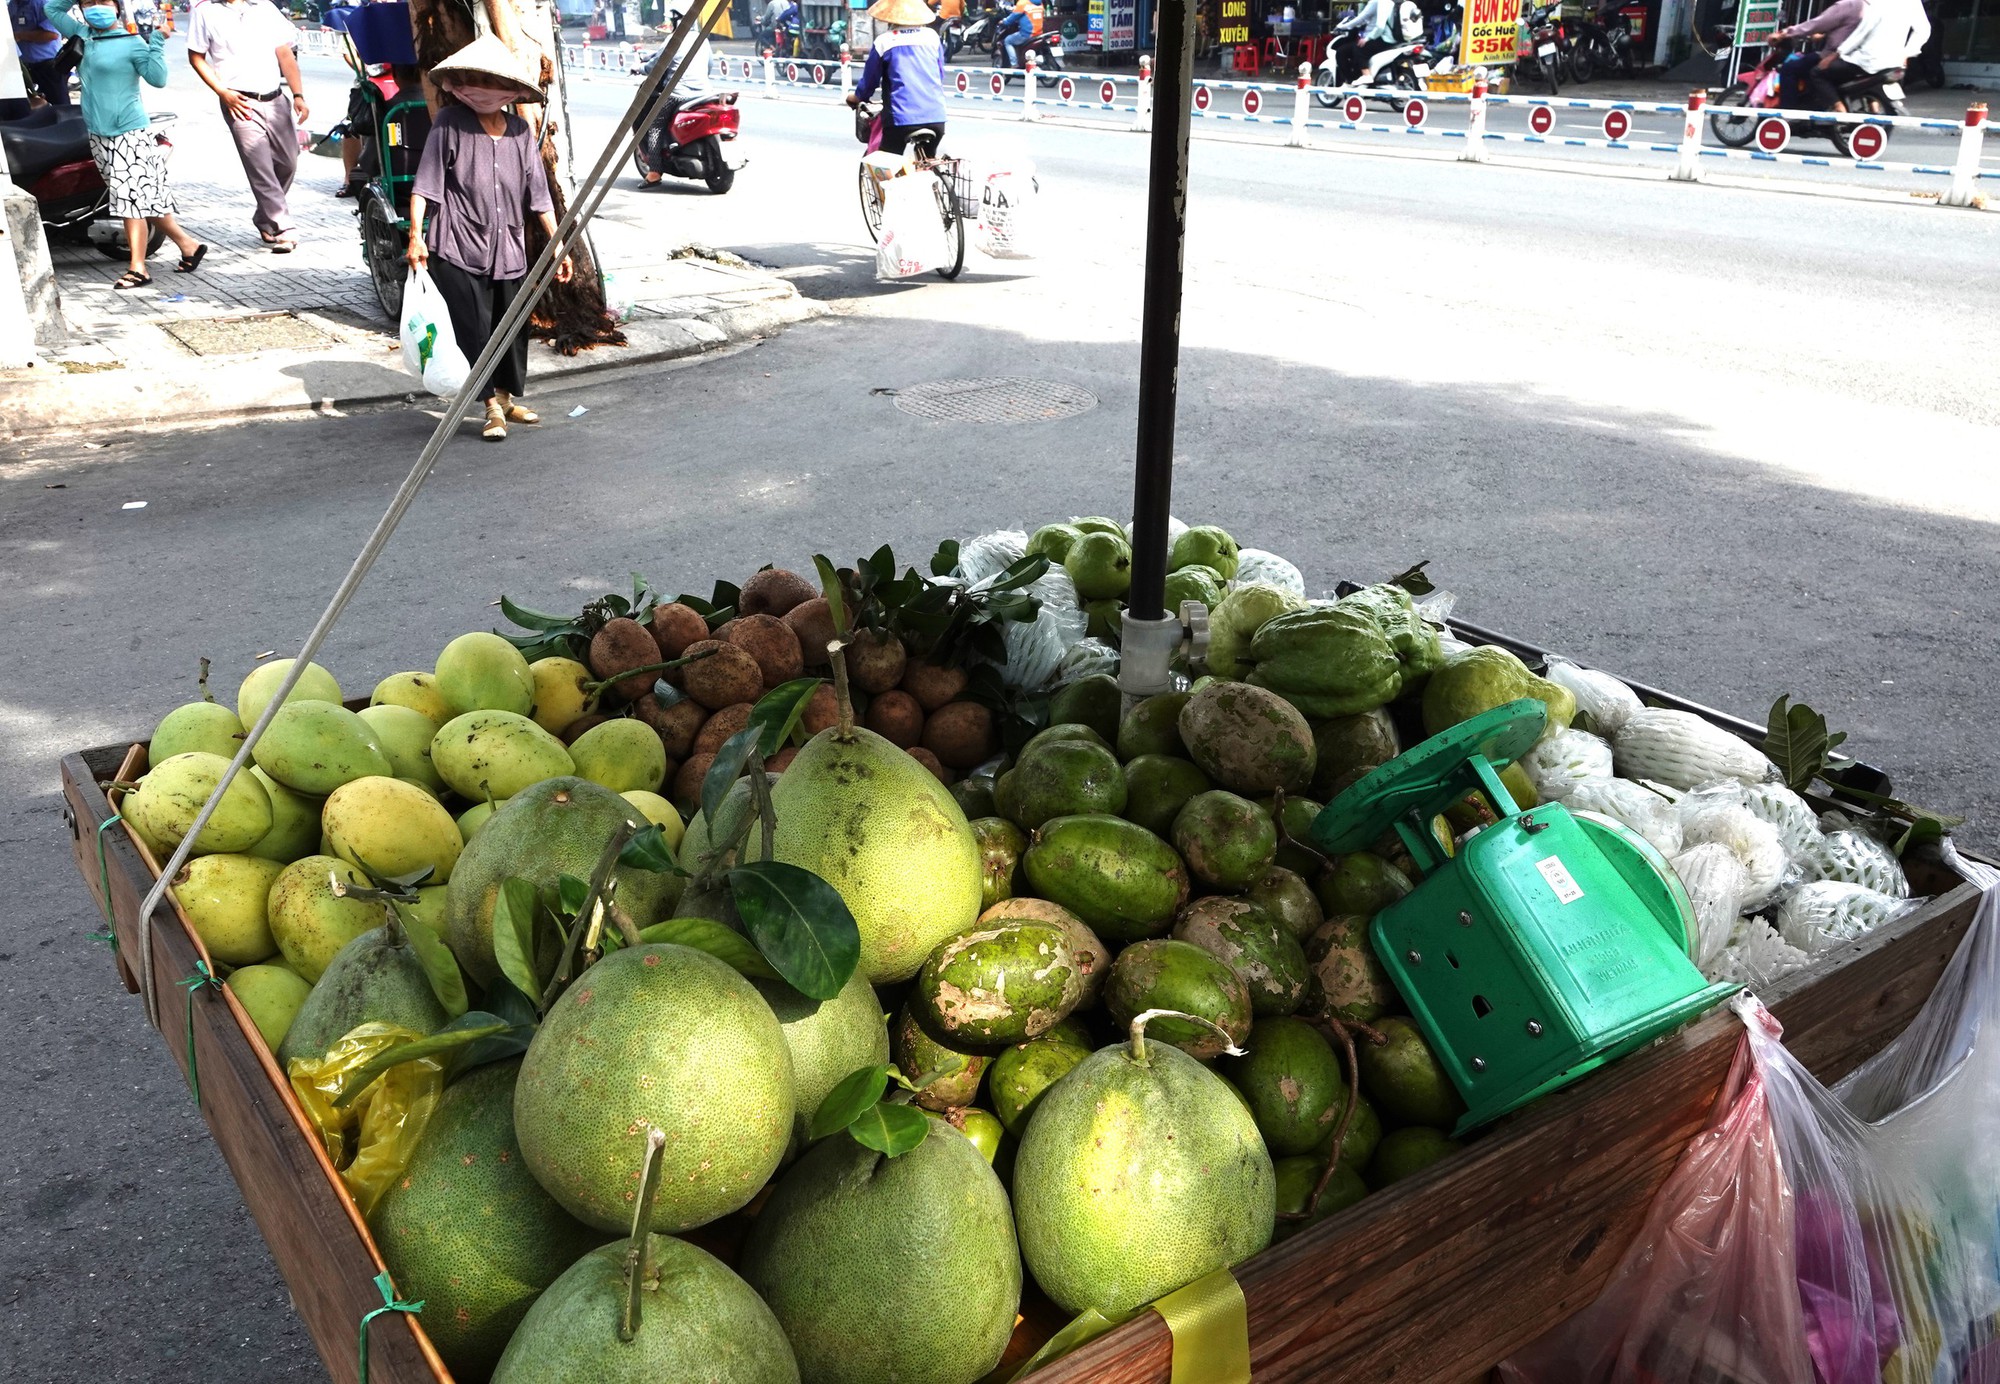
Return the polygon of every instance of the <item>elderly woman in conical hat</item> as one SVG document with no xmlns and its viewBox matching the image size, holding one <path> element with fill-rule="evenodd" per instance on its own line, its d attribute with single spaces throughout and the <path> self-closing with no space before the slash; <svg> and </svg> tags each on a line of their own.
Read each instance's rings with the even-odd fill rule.
<svg viewBox="0 0 2000 1384">
<path fill-rule="evenodd" d="M 855 94 L 848 98 L 852 106 L 883 92 L 883 128 L 879 148 L 886 153 L 906 153 L 913 142 L 934 153 L 944 131 L 945 51 L 934 25 L 935 15 L 925 0 L 877 0 L 866 12 L 888 30 L 878 33 L 870 49 Z"/>
<path fill-rule="evenodd" d="M 407 259 L 413 269 L 427 269 L 446 303 L 456 341 L 468 360 L 477 359 L 517 296 L 527 271 L 525 221 L 532 214 L 552 239 L 557 229 L 540 149 L 527 122 L 508 107 L 543 100 L 538 84 L 499 39 L 486 34 L 434 66 L 430 75 L 447 99 L 432 125 L 412 188 Z M 495 442 L 506 438 L 508 423 L 537 424 L 539 416 L 518 401 L 526 385 L 527 327 L 525 317 L 481 389 L 485 410 L 482 436 Z M 557 269 L 558 280 L 568 281 L 572 266 L 566 255 Z"/>
</svg>

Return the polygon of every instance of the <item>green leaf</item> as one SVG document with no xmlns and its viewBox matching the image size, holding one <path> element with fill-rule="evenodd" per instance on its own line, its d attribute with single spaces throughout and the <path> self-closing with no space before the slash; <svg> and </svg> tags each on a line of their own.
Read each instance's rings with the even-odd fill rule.
<svg viewBox="0 0 2000 1384">
<path fill-rule="evenodd" d="M 1400 587 L 1413 597 L 1423 596 L 1435 590 L 1435 585 L 1425 572 L 1429 559 L 1418 562 L 1403 572 L 1389 578 L 1385 584 Z"/>
<path fill-rule="evenodd" d="M 715 821 L 730 788 L 743 773 L 755 749 L 760 733 L 759 727 L 747 726 L 731 736 L 716 753 L 702 784 L 701 795 L 702 811 L 709 822 Z"/>
<path fill-rule="evenodd" d="M 1826 767 L 1829 751 L 1847 738 L 1846 733 L 1828 734 L 1825 718 L 1804 703 L 1790 704 L 1789 696 L 1780 696 L 1772 705 L 1768 718 L 1764 752 L 1777 766 L 1787 786 L 1797 792 L 1804 792 Z"/>
<path fill-rule="evenodd" d="M 865 1112 L 879 1102 L 887 1088 L 890 1069 L 885 1064 L 856 1069 L 837 1084 L 822 1101 L 810 1120 L 807 1136 L 809 1140 L 818 1140 L 848 1127 Z"/>
<path fill-rule="evenodd" d="M 823 680 L 816 677 L 803 677 L 785 683 L 765 694 L 755 705 L 747 723 L 747 728 L 758 731 L 757 753 L 761 758 L 775 755 L 783 747 L 800 720 L 813 693 Z"/>
<path fill-rule="evenodd" d="M 719 580 L 714 585 L 711 597 L 712 612 L 711 617 L 723 614 L 726 609 L 731 615 L 740 602 L 741 590 L 736 584 Z"/>
<path fill-rule="evenodd" d="M 848 1126 L 848 1132 L 860 1143 L 893 1159 L 921 1145 L 929 1130 L 931 1120 L 918 1109 L 909 1105 L 878 1102 L 866 1110 Z"/>
<path fill-rule="evenodd" d="M 568 874 L 561 874 L 557 883 L 557 899 L 559 910 L 570 917 L 579 916 L 589 895 L 589 882 Z"/>
<path fill-rule="evenodd" d="M 680 866 L 673 851 L 666 843 L 663 828 L 656 822 L 637 833 L 621 850 L 619 860 L 621 866 L 640 869 L 655 873 L 670 873 L 685 876 L 689 873 Z"/>
<path fill-rule="evenodd" d="M 727 875 L 737 908 L 759 950 L 789 984 L 811 999 L 828 1000 L 837 995 L 854 973 L 861 955 L 857 923 L 839 894 L 821 877 L 796 865 L 766 860 L 736 867 Z"/>
<path fill-rule="evenodd" d="M 483 1039 L 497 1037 L 507 1032 L 511 1026 L 489 1014 L 474 1013 L 465 1015 L 429 1036 L 388 1048 L 347 1075 L 333 1101 L 334 1108 L 343 1108 L 357 1098 L 369 1084 L 389 1068 L 409 1061 L 446 1054 Z"/>
<path fill-rule="evenodd" d="M 822 593 L 829 605 L 832 626 L 837 637 L 844 637 L 849 627 L 844 595 L 838 573 L 828 558 L 822 555 L 815 555 L 813 561 L 821 581 Z"/>
<path fill-rule="evenodd" d="M 1936 816 L 1924 816 L 1911 823 L 1895 843 L 1894 850 L 1899 857 L 1906 855 L 1913 848 L 1941 841 L 1947 833 L 1944 822 Z"/>
<path fill-rule="evenodd" d="M 666 920 L 641 930 L 639 936 L 642 943 L 672 943 L 703 951 L 728 964 L 745 976 L 775 980 L 780 978 L 777 972 L 749 940 L 725 925 L 706 918 L 685 917 Z"/>
<path fill-rule="evenodd" d="M 534 1001 L 503 977 L 498 977 L 483 990 L 482 1009 L 514 1026 L 531 1028 L 538 1022 L 539 1016 Z"/>
<path fill-rule="evenodd" d="M 684 593 L 675 598 L 675 603 L 684 605 L 706 618 L 714 612 L 715 607 L 708 601 L 700 597 Z"/>
<path fill-rule="evenodd" d="M 957 568 L 960 557 L 960 546 L 957 540 L 949 539 L 942 542 L 930 561 L 930 570 L 934 577 L 950 577 Z"/>
<path fill-rule="evenodd" d="M 421 964 L 434 995 L 449 1017 L 455 1019 L 465 1014 L 469 1006 L 463 975 L 453 954 L 436 932 L 413 911 L 397 908 L 398 919 L 411 948 Z"/>
<path fill-rule="evenodd" d="M 1837 796 L 1875 807 L 1884 815 L 1914 823 L 1927 820 L 1933 821 L 1946 830 L 1964 824 L 1965 818 L 1928 809 L 1891 797 L 1839 784 L 1836 790 Z"/>
<path fill-rule="evenodd" d="M 508 982 L 527 997 L 540 996 L 541 988 L 535 965 L 535 923 L 537 907 L 536 889 L 529 881 L 510 877 L 502 885 L 495 903 L 493 915 L 493 941 L 496 963 Z"/>
<path fill-rule="evenodd" d="M 549 614 L 518 605 L 503 595 L 499 598 L 499 605 L 504 616 L 515 624 L 527 629 L 539 631 L 554 631 L 567 629 L 575 624 L 574 617 Z"/>
</svg>

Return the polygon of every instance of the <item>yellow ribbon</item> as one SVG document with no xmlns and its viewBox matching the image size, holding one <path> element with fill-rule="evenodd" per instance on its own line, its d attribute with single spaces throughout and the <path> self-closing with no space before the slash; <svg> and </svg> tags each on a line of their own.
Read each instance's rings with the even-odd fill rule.
<svg viewBox="0 0 2000 1384">
<path fill-rule="evenodd" d="M 1165 1320 L 1173 1340 L 1170 1384 L 1251 1384 L 1246 1302 L 1240 1285 L 1227 1267 L 1215 1271 L 1154 1302 L 1151 1307 Z"/>
</svg>

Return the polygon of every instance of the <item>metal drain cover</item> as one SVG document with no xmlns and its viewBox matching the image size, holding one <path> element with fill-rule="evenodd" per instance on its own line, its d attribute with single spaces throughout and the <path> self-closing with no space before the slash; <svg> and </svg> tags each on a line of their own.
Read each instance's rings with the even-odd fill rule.
<svg viewBox="0 0 2000 1384">
<path fill-rule="evenodd" d="M 1050 421 L 1075 417 L 1097 407 L 1096 395 L 1077 387 L 1057 382 L 1004 377 L 942 380 L 905 387 L 894 393 L 896 407 L 907 414 L 936 421 L 982 423 Z"/>
<path fill-rule="evenodd" d="M 338 345 L 338 339 L 290 313 L 268 313 L 242 316 L 182 320 L 162 327 L 163 331 L 196 355 L 209 356 L 273 350 L 318 350 Z"/>
</svg>

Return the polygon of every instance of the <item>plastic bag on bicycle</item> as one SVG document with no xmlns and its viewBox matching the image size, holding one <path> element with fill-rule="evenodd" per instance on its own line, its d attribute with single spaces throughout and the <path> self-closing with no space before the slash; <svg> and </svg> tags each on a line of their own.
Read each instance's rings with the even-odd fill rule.
<svg viewBox="0 0 2000 1384">
<path fill-rule="evenodd" d="M 877 274 L 880 279 L 901 279 L 924 273 L 946 262 L 947 254 L 942 212 L 939 206 L 936 179 L 932 176 L 915 174 L 889 178 L 882 184 L 883 208 L 878 246 Z"/>
</svg>

